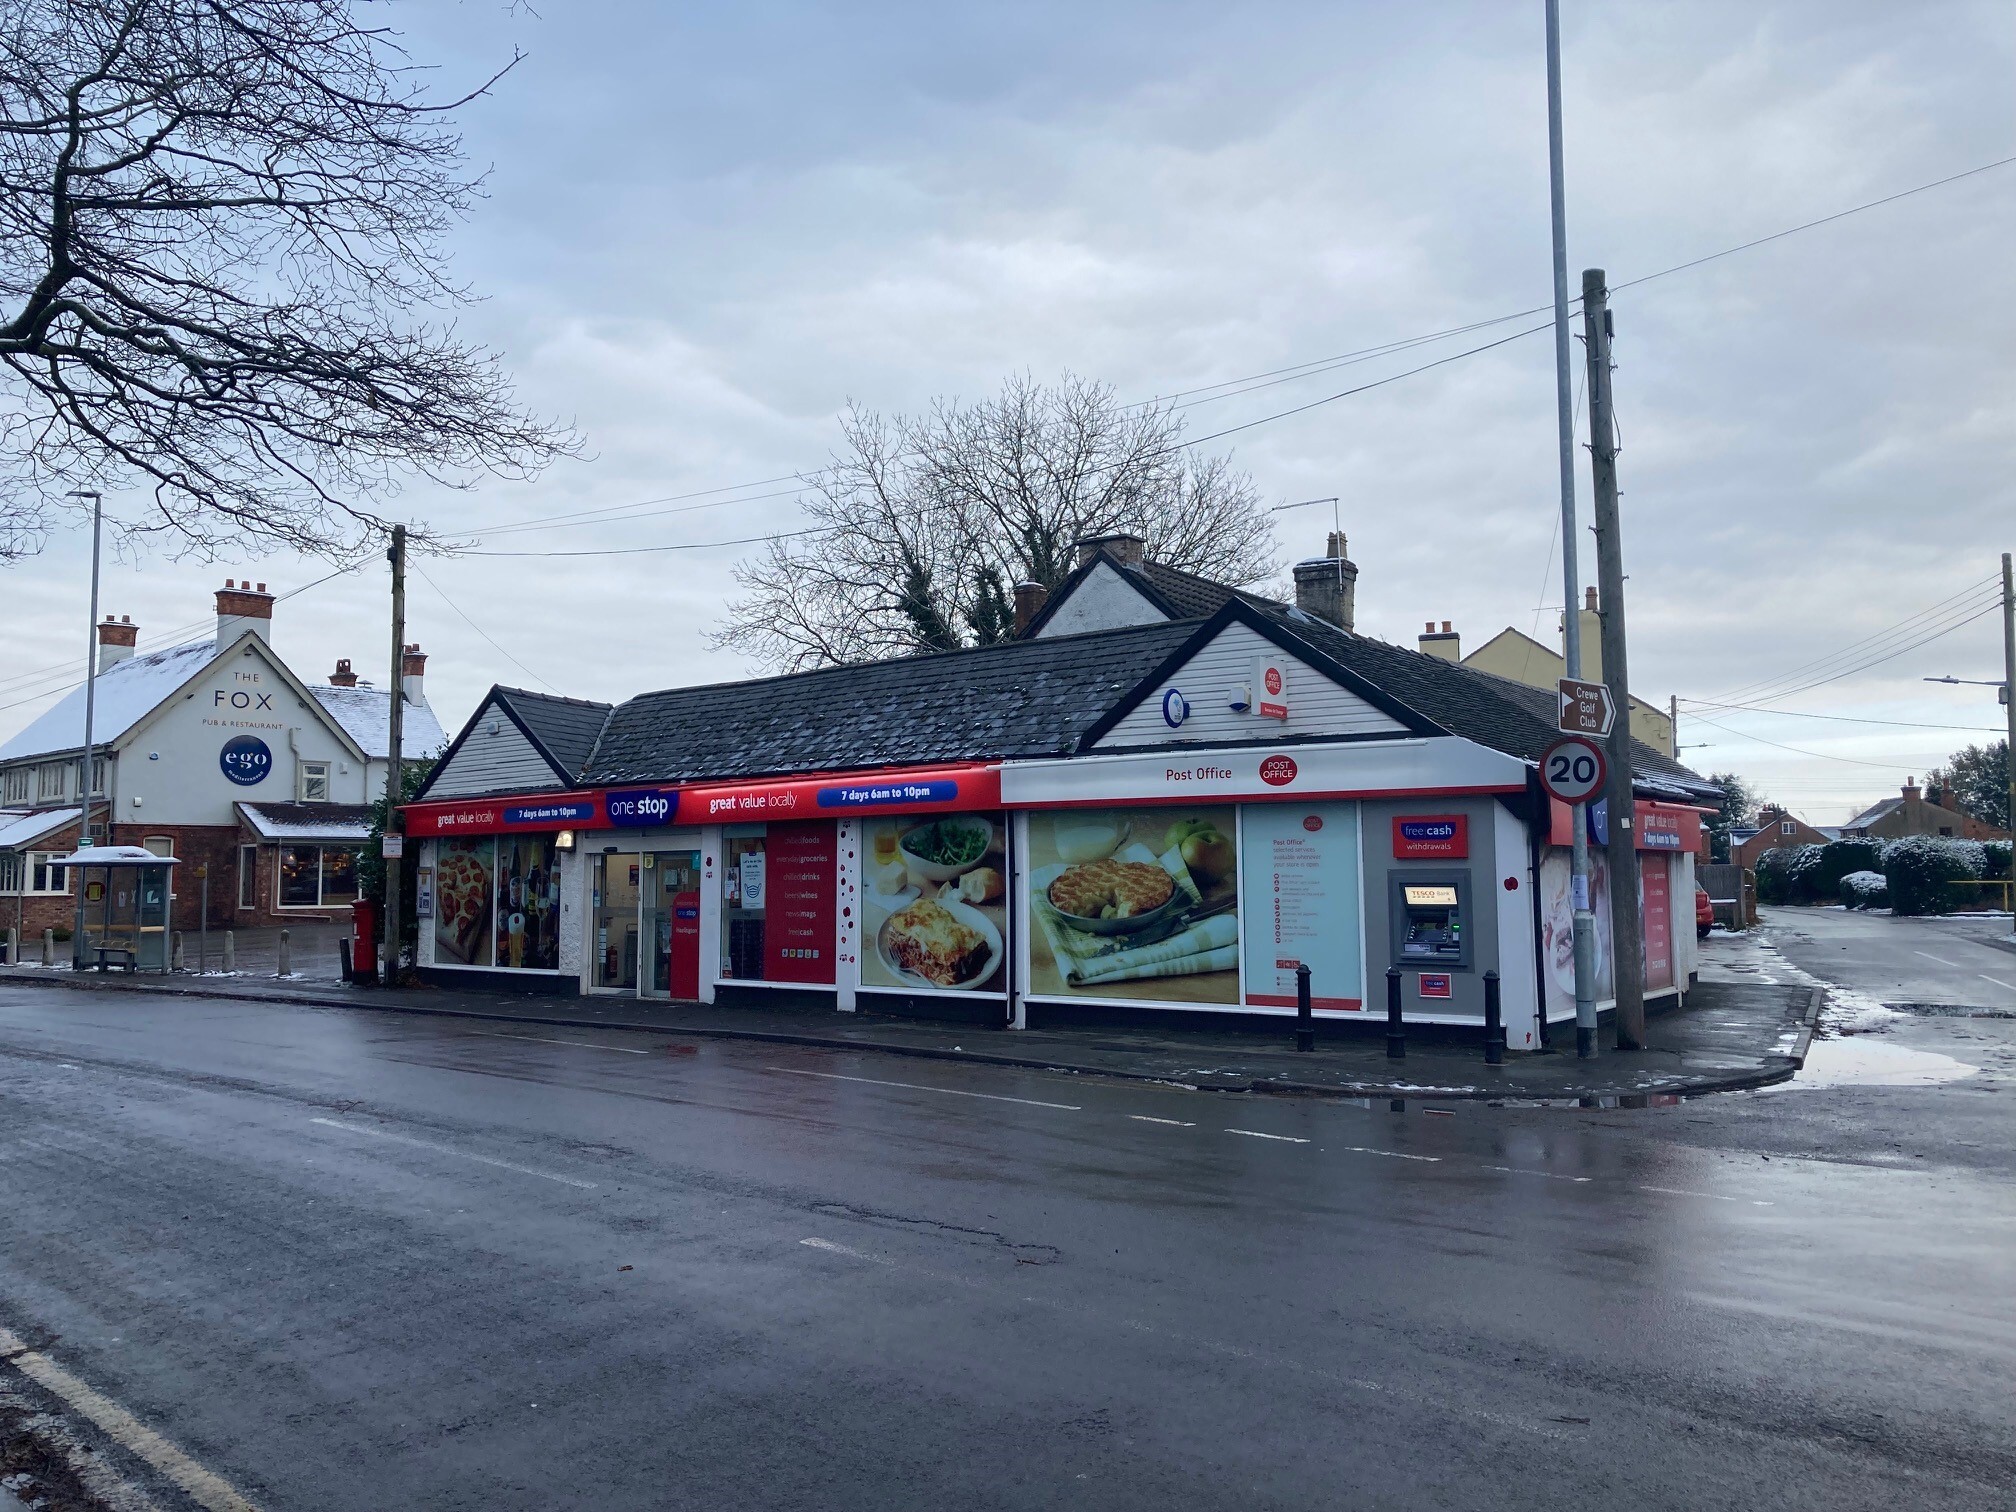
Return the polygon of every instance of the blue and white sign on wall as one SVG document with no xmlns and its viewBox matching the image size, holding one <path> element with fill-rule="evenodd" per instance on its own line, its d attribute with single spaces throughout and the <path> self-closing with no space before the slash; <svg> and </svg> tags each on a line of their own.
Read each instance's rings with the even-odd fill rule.
<svg viewBox="0 0 2016 1512">
<path fill-rule="evenodd" d="M 241 735 L 228 740 L 220 750 L 219 765 L 224 775 L 234 784 L 246 786 L 256 785 L 264 780 L 272 769 L 273 759 L 270 749 L 260 737 Z"/>
<path fill-rule="evenodd" d="M 615 827 L 646 828 L 669 824 L 678 810 L 679 794 L 677 788 L 646 788 L 611 792 L 607 795 L 606 810 L 610 823 Z"/>
<path fill-rule="evenodd" d="M 1180 727 L 1187 719 L 1191 711 L 1189 704 L 1180 690 L 1172 687 L 1165 691 L 1162 701 L 1162 716 L 1166 724 L 1172 729 Z"/>
</svg>

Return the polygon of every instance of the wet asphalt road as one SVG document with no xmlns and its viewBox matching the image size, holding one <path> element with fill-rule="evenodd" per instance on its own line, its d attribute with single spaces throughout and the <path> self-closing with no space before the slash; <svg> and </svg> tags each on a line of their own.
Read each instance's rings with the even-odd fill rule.
<svg viewBox="0 0 2016 1512">
<path fill-rule="evenodd" d="M 2016 1321 L 2015 1024 L 1911 1021 L 1900 1031 L 1986 1068 L 1946 1085 L 1776 1090 L 1642 1110 L 1375 1107 L 1212 1094 L 885 1057 L 227 1002 L 21 989 L 0 996 L 0 1319 L 271 1509 L 840 1508 L 2006 1507 L 2016 1475 Z"/>
<path fill-rule="evenodd" d="M 1884 1001 L 1969 1006 L 2016 1012 L 2016 952 L 1989 940 L 2010 940 L 2010 921 L 1966 918 L 1899 918 L 1836 909 L 1776 908 L 1763 910 L 1765 925 L 1780 949 L 1795 965 Z"/>
</svg>

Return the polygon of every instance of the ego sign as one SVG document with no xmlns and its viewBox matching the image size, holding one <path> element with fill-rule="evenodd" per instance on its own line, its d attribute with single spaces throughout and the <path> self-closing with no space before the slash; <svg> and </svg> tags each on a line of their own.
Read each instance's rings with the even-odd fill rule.
<svg viewBox="0 0 2016 1512">
<path fill-rule="evenodd" d="M 250 786 L 263 782 L 273 765 L 272 753 L 264 741 L 252 736 L 238 736 L 226 742 L 220 750 L 219 765 L 224 775 L 235 785 Z"/>
<path fill-rule="evenodd" d="M 1549 795 L 1559 801 L 1572 805 L 1584 803 L 1603 789 L 1607 774 L 1606 762 L 1600 749 L 1590 741 L 1580 738 L 1569 738 L 1557 742 L 1544 753 L 1540 765 L 1540 781 Z"/>
</svg>

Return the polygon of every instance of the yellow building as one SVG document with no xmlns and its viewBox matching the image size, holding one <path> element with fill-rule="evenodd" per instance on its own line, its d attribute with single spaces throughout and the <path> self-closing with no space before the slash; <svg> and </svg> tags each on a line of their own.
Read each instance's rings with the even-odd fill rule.
<svg viewBox="0 0 2016 1512">
<path fill-rule="evenodd" d="M 1562 653 L 1509 626 L 1466 657 L 1461 652 L 1460 636 L 1445 620 L 1438 631 L 1431 621 L 1417 643 L 1422 652 L 1534 687 L 1553 688 L 1566 672 Z M 1670 713 L 1634 695 L 1631 699 L 1630 725 L 1635 738 L 1667 755 L 1677 757 L 1674 723 Z M 1580 611 L 1583 676 L 1589 680 L 1602 680 L 1600 620 L 1596 588 L 1587 588 L 1584 608 Z"/>
</svg>

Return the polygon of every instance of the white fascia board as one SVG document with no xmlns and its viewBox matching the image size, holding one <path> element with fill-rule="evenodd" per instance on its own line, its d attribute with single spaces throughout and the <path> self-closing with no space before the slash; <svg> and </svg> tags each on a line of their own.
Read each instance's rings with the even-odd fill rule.
<svg viewBox="0 0 2016 1512">
<path fill-rule="evenodd" d="M 1460 737 L 1434 736 L 1382 740 L 1211 750 L 1187 749 L 1035 761 L 1005 761 L 1001 773 L 1002 800 L 1007 807 L 1241 799 L 1269 800 L 1516 792 L 1525 790 L 1530 768 L 1524 761 Z"/>
</svg>

